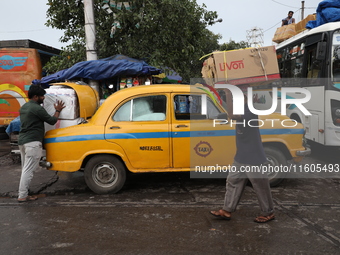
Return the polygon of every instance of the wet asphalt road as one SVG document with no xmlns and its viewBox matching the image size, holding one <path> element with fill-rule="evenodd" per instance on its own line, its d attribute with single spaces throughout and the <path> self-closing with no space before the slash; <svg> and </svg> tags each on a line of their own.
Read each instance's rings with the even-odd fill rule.
<svg viewBox="0 0 340 255">
<path fill-rule="evenodd" d="M 252 221 L 259 211 L 256 197 L 251 187 L 247 186 L 238 209 L 231 221 L 220 220 L 209 215 L 209 210 L 220 208 L 223 202 L 225 179 L 191 179 L 188 173 L 132 175 L 120 194 L 96 195 L 87 189 L 81 175 L 58 173 L 57 181 L 41 191 L 39 201 L 19 205 L 11 195 L 0 197 L 0 254 L 30 255 L 43 254 L 339 254 L 340 246 L 340 180 L 335 178 L 287 179 L 279 186 L 272 189 L 277 219 L 267 224 L 257 224 Z M 303 163 L 334 163 L 340 162 L 337 152 L 330 152 L 323 149 L 314 152 L 312 156 L 305 159 Z M 66 185 L 52 191 L 53 187 L 66 180 Z M 16 172 L 20 167 L 17 163 L 8 168 Z"/>
</svg>

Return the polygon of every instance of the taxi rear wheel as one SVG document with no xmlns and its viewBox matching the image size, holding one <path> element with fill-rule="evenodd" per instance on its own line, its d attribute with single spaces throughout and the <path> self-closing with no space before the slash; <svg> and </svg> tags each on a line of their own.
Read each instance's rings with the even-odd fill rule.
<svg viewBox="0 0 340 255">
<path fill-rule="evenodd" d="M 271 187 L 277 186 L 278 184 L 282 182 L 285 177 L 285 173 L 282 170 L 282 166 L 286 166 L 287 164 L 287 160 L 283 153 L 278 149 L 274 147 L 266 146 L 265 145 L 264 149 L 267 159 L 267 164 L 273 168 L 270 168 L 275 170 L 268 173 L 269 182 Z"/>
<path fill-rule="evenodd" d="M 122 188 L 126 180 L 126 170 L 124 164 L 117 158 L 113 156 L 107 155 L 101 155 L 93 157 L 89 160 L 85 167 L 84 172 L 85 181 L 88 187 L 94 192 L 98 194 L 116 193 Z"/>
</svg>

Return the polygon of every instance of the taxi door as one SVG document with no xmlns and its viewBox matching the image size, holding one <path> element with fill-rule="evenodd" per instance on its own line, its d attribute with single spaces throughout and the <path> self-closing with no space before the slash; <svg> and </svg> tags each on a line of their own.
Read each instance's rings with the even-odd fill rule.
<svg viewBox="0 0 340 255">
<path fill-rule="evenodd" d="M 105 127 L 105 139 L 120 146 L 124 151 L 132 167 L 136 169 L 161 169 L 170 167 L 170 144 L 169 117 L 167 111 L 167 98 L 164 94 L 156 95 L 152 95 L 138 96 L 127 100 L 121 103 L 117 110 L 113 112 Z"/>
<path fill-rule="evenodd" d="M 184 93 L 180 94 L 173 93 L 171 99 L 173 104 L 171 117 L 172 117 L 171 129 L 172 139 L 173 168 L 189 168 L 194 169 L 198 166 L 226 166 L 232 163 L 236 151 L 235 134 L 235 128 L 222 121 L 223 124 L 214 125 L 214 120 L 218 119 L 224 111 L 218 106 L 217 106 L 209 96 L 205 94 Z"/>
</svg>

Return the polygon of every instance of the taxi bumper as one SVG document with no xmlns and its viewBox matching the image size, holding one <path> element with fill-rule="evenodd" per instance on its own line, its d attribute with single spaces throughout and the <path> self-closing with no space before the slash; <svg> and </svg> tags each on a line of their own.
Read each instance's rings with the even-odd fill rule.
<svg viewBox="0 0 340 255">
<path fill-rule="evenodd" d="M 311 154 L 311 149 L 308 147 L 306 147 L 305 150 L 302 150 L 296 151 L 296 155 L 299 156 L 307 156 Z"/>
</svg>

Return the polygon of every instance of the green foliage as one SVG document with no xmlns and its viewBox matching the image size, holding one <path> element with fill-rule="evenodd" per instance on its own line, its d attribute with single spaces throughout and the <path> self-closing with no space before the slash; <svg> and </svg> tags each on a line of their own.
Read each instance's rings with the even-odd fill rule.
<svg viewBox="0 0 340 255">
<path fill-rule="evenodd" d="M 118 54 L 123 54 L 133 58 L 142 59 L 151 65 L 158 67 L 169 67 L 178 72 L 187 82 L 190 77 L 201 77 L 201 71 L 202 61 L 199 60 L 201 56 L 213 51 L 219 49 L 218 40 L 220 36 L 213 33 L 207 29 L 218 17 L 216 12 L 206 10 L 206 5 L 200 6 L 193 0 L 139 0 L 129 1 L 133 6 L 132 10 L 110 8 L 116 15 L 109 14 L 102 8 L 103 0 L 94 0 L 94 11 L 96 26 L 97 54 L 100 59 Z M 81 0 L 49 0 L 49 8 L 47 12 L 47 26 L 65 30 L 64 36 L 59 41 L 64 42 L 71 42 L 70 46 L 63 48 L 62 56 L 53 58 L 45 68 L 51 73 L 67 68 L 80 61 L 86 60 L 83 4 Z M 112 24 L 118 20 L 122 28 L 117 28 L 114 34 L 110 36 Z"/>
<path fill-rule="evenodd" d="M 62 50 L 60 56 L 53 56 L 47 64 L 43 67 L 44 69 L 47 73 L 49 75 L 61 70 L 68 68 L 74 65 L 75 63 L 80 62 L 86 60 L 86 52 L 84 44 L 76 39 L 73 43 Z"/>
<path fill-rule="evenodd" d="M 238 43 L 230 39 L 228 43 L 224 43 L 221 45 L 220 46 L 220 50 L 223 51 L 234 50 L 238 49 L 242 49 L 251 47 L 251 44 L 247 42 L 243 41 L 238 42 Z"/>
</svg>

